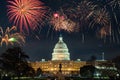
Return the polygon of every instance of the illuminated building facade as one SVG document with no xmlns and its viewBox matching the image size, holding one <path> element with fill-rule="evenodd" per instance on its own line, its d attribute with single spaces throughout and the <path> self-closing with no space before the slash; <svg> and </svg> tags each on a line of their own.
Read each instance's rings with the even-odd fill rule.
<svg viewBox="0 0 120 80">
<path fill-rule="evenodd" d="M 31 62 L 32 67 L 36 70 L 39 68 L 41 68 L 43 72 L 47 73 L 51 73 L 56 74 L 59 70 L 59 64 L 63 65 L 62 66 L 62 68 L 61 69 L 63 74 L 66 74 L 77 73 L 75 74 L 79 73 L 80 67 L 84 66 L 85 64 L 86 66 L 86 61 L 80 61 L 80 59 L 79 59 L 75 61 L 70 60 L 70 55 L 69 50 L 66 44 L 64 43 L 62 35 L 61 37 L 60 35 L 59 40 L 56 44 L 53 50 L 52 57 L 53 58 L 49 61 L 45 61 L 44 59 L 41 61 L 35 62 Z"/>
<path fill-rule="evenodd" d="M 86 65 L 92 65 L 99 69 L 99 68 L 102 68 L 98 66 L 98 65 L 102 63 L 106 63 L 107 61 L 103 59 L 101 60 L 103 61 L 95 61 L 91 62 L 87 61 L 80 61 L 80 59 L 75 60 L 77 61 L 70 60 L 70 54 L 67 46 L 64 42 L 62 36 L 61 37 L 60 35 L 59 40 L 55 46 L 53 50 L 52 57 L 52 59 L 48 61 L 45 61 L 45 59 L 42 59 L 42 61 L 35 62 L 31 62 L 32 67 L 37 71 L 38 68 L 41 68 L 43 72 L 43 73 L 47 73 L 54 74 L 58 73 L 60 68 L 59 67 L 60 63 L 62 66 L 61 68 L 62 74 L 66 75 L 71 74 L 79 74 L 80 68 Z"/>
<path fill-rule="evenodd" d="M 62 69 L 61 69 L 63 74 L 72 74 L 70 73 L 78 74 L 80 69 L 80 67 L 84 66 L 85 64 L 86 66 L 86 62 L 82 61 L 70 61 L 64 60 L 66 61 L 62 61 L 58 60 L 60 61 L 47 61 L 33 62 L 32 65 L 35 70 L 38 70 L 36 69 L 41 68 L 43 72 L 47 73 L 51 73 L 56 74 L 59 70 L 59 64 L 62 64 Z"/>
</svg>

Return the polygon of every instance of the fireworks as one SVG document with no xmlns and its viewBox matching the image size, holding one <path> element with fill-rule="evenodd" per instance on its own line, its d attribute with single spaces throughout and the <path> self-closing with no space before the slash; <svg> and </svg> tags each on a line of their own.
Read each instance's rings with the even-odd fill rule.
<svg viewBox="0 0 120 80">
<path fill-rule="evenodd" d="M 42 20 L 45 16 L 45 11 L 46 13 L 45 8 L 46 7 L 42 5 L 44 4 L 38 0 L 33 1 L 35 0 L 10 0 L 8 1 L 9 5 L 7 6 L 8 8 L 8 17 L 11 23 L 12 21 L 14 25 L 19 26 L 20 31 L 23 32 L 23 30 L 29 31 L 29 29 L 30 29 L 34 30 L 41 22 L 42 24 Z"/>
<path fill-rule="evenodd" d="M 85 0 L 74 4 L 75 6 L 68 7 L 67 10 L 65 6 L 65 8 L 64 10 L 65 10 L 64 12 L 72 19 L 73 18 L 79 21 L 77 22 L 81 22 L 80 21 L 89 19 L 92 14 L 93 14 L 95 7 L 96 9 L 96 4 L 95 6 L 92 2 Z"/>
<path fill-rule="evenodd" d="M 118 7 L 116 6 L 120 7 L 120 0 L 112 0 L 109 4 L 114 8 Z"/>
<path fill-rule="evenodd" d="M 119 20 L 120 16 L 118 16 L 120 12 L 120 0 L 113 0 L 108 3 L 112 8 L 112 12 L 114 16 L 114 18 L 117 24 L 119 24 L 120 23 Z"/>
<path fill-rule="evenodd" d="M 77 29 L 83 33 L 84 35 L 84 31 L 87 27 L 90 21 L 91 17 L 92 16 L 94 12 L 96 7 L 98 6 L 96 5 L 94 5 L 93 2 L 87 0 L 83 0 L 83 1 L 76 2 L 71 5 L 69 5 L 69 4 L 62 7 L 63 9 L 64 14 L 66 14 L 68 19 L 69 19 L 74 22 L 75 22 Z"/>
<path fill-rule="evenodd" d="M 92 20 L 89 26 L 93 27 L 95 24 L 98 24 L 103 26 L 105 26 L 110 24 L 110 18 L 108 12 L 106 12 L 106 10 L 103 9 L 97 10 L 96 11 L 95 10 L 92 16 L 93 17 L 93 21 Z M 92 25 L 92 26 L 91 25 Z"/>
<path fill-rule="evenodd" d="M 112 36 L 111 32 L 112 33 L 111 29 L 112 25 L 111 27 L 110 17 L 109 13 L 105 10 L 107 9 L 99 9 L 98 11 L 97 9 L 93 15 L 92 14 L 93 18 L 93 22 L 92 20 L 89 26 L 94 27 L 92 26 L 96 27 L 96 25 L 99 29 L 97 33 L 98 34 L 98 38 L 99 37 L 102 39 L 104 39 L 104 42 L 107 36 L 111 37 Z"/>
<path fill-rule="evenodd" d="M 97 11 L 94 16 L 94 21 L 99 24 L 104 25 L 105 25 L 109 24 L 110 18 L 108 12 L 105 11 L 107 10 L 102 9 L 98 11 Z"/>
<path fill-rule="evenodd" d="M 81 21 L 83 19 L 88 19 L 93 13 L 96 6 L 97 5 L 93 5 L 93 3 L 86 0 L 84 1 L 83 1 L 80 3 L 78 3 L 77 10 L 77 12 L 79 12 L 77 16 L 80 16 Z"/>
<path fill-rule="evenodd" d="M 80 1 L 76 3 L 73 5 L 68 5 L 63 6 L 63 11 L 67 16 L 70 19 L 75 22 L 82 32 L 83 35 L 86 30 L 86 29 L 90 28 L 94 29 L 94 32 L 98 34 L 99 37 L 105 39 L 103 38 L 107 38 L 111 39 L 111 41 L 117 40 L 118 42 L 119 38 L 120 31 L 119 24 L 120 24 L 119 21 L 119 17 L 120 17 L 118 13 L 120 12 L 120 0 L 114 0 L 104 1 L 104 4 L 99 4 L 103 1 L 100 0 L 96 1 L 83 0 L 85 1 Z M 107 4 L 109 3 L 110 5 Z M 85 27 L 88 26 L 90 27 Z M 113 9 L 110 9 L 111 8 Z"/>
<path fill-rule="evenodd" d="M 54 13 L 50 23 L 53 25 L 55 30 L 57 31 L 64 30 L 68 32 L 72 32 L 75 31 L 75 24 L 76 26 L 75 22 L 74 22 L 69 19 L 66 19 L 68 18 L 64 15 L 61 15 L 57 13 Z"/>
<path fill-rule="evenodd" d="M 99 36 L 100 38 L 108 38 L 108 37 L 112 40 L 119 40 L 120 32 L 120 0 L 80 0 L 74 1 L 76 0 L 70 1 L 67 2 L 69 3 L 59 1 L 60 3 L 60 5 L 54 6 L 50 5 L 53 3 L 48 3 L 50 1 L 43 1 L 46 2 L 48 6 L 52 8 L 51 11 L 47 10 L 48 14 L 46 12 L 46 6 L 39 0 L 7 0 L 8 2 L 7 8 L 8 14 L 7 13 L 9 21 L 14 24 L 14 25 L 19 27 L 21 33 L 22 32 L 29 32 L 29 30 L 35 30 L 31 32 L 34 33 L 40 33 L 40 30 L 38 32 L 38 30 L 39 29 L 43 30 L 40 26 L 39 28 L 37 27 L 44 23 L 46 23 L 48 26 L 50 22 L 50 27 L 52 25 L 52 29 L 59 32 L 60 31 L 72 32 L 79 31 L 81 35 L 82 34 L 83 40 L 84 42 L 84 34 L 85 34 L 92 31 L 93 32 Z M 20 35 L 19 34 L 11 35 L 13 34 L 4 33 L 4 35 L 0 35 L 2 44 L 4 42 L 9 44 L 13 44 L 7 42 L 19 42 L 19 40 L 16 35 Z M 42 20 L 44 19 L 48 21 L 48 24 Z M 10 28 L 6 30 L 13 30 L 16 28 L 12 29 Z M 48 30 L 48 34 L 51 29 L 51 28 L 50 28 Z M 35 37 L 39 39 L 39 36 L 37 36 Z M 1 29 L 1 34 L 2 32 L 2 27 Z M 47 18 L 45 17 L 49 17 L 49 19 Z M 15 37 L 10 37 L 13 36 Z M 107 40 L 109 39 L 105 39 Z M 55 12 L 57 13 L 54 13 Z M 49 16 L 46 16 L 47 15 Z"/>
<path fill-rule="evenodd" d="M 105 26 L 107 27 L 102 27 L 98 32 L 98 36 L 101 38 L 105 38 L 107 36 L 111 35 L 111 27 L 109 26 Z"/>
<path fill-rule="evenodd" d="M 16 27 L 14 26 L 10 28 L 8 26 L 7 28 L 4 33 L 4 31 L 3 30 L 1 26 L 0 29 L 0 37 L 1 41 L 0 42 L 2 43 L 0 43 L 2 47 L 3 42 L 4 43 L 7 45 L 12 45 L 16 44 L 23 45 L 25 42 L 25 37 L 20 33 L 14 32 L 13 34 L 13 31 L 16 31 Z"/>
</svg>

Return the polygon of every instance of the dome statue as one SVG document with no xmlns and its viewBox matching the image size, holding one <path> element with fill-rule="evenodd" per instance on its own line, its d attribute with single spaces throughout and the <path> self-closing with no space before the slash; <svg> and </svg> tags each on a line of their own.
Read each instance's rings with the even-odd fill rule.
<svg viewBox="0 0 120 80">
<path fill-rule="evenodd" d="M 63 38 L 60 34 L 59 40 L 55 46 L 52 54 L 52 60 L 70 60 L 70 53 L 67 51 L 69 51 L 67 45 L 64 43 Z"/>
</svg>

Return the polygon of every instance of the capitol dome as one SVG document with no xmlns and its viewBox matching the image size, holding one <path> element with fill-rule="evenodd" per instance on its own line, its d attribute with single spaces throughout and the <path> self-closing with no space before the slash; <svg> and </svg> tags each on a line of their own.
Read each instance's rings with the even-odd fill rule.
<svg viewBox="0 0 120 80">
<path fill-rule="evenodd" d="M 68 51 L 69 51 L 67 46 L 64 42 L 62 36 L 61 37 L 60 35 L 59 40 L 55 46 L 52 54 L 52 60 L 70 60 L 70 55 Z"/>
</svg>

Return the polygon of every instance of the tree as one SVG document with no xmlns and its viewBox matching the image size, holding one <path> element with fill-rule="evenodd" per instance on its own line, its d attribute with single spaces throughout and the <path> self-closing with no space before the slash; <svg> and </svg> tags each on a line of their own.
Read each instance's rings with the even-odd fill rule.
<svg viewBox="0 0 120 80">
<path fill-rule="evenodd" d="M 111 62 L 115 63 L 115 67 L 117 67 L 117 68 L 120 72 L 120 56 L 117 56 L 111 60 L 113 61 Z"/>
<path fill-rule="evenodd" d="M 112 59 L 112 61 L 115 65 L 116 69 L 117 67 L 117 72 L 119 73 L 116 73 L 120 75 L 120 56 L 116 56 L 116 57 Z M 120 77 L 120 76 L 119 75 L 119 77 Z"/>
<path fill-rule="evenodd" d="M 95 66 L 96 59 L 97 59 L 95 55 L 91 55 L 93 56 L 90 56 L 90 58 L 87 62 L 87 64 Z"/>
<path fill-rule="evenodd" d="M 15 75 L 19 77 L 22 75 L 24 75 L 29 71 L 28 68 L 29 66 L 30 68 L 30 66 L 27 61 L 28 57 L 29 59 L 28 55 L 26 55 L 20 47 L 15 47 L 11 48 L 8 48 L 5 52 L 1 54 L 0 59 L 2 71 L 3 69 L 5 73 L 6 71 L 7 74 L 12 73 L 12 75 Z"/>
<path fill-rule="evenodd" d="M 82 77 L 86 77 L 90 78 L 94 77 L 94 75 L 96 68 L 92 65 L 86 65 L 80 68 L 80 73 Z"/>
<path fill-rule="evenodd" d="M 96 61 L 96 59 L 97 59 L 95 55 L 93 55 L 90 57 L 90 61 Z"/>
</svg>

